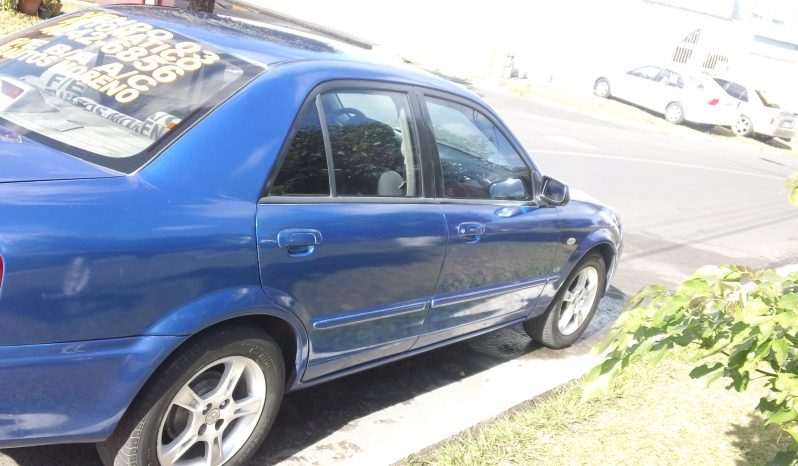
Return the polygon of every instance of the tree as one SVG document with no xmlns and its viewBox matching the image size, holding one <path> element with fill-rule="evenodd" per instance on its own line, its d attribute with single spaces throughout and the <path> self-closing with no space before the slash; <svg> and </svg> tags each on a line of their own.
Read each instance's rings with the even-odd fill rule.
<svg viewBox="0 0 798 466">
<path fill-rule="evenodd" d="M 703 378 L 709 383 L 722 378 L 728 379 L 727 389 L 745 391 L 752 379 L 762 379 L 768 391 L 756 408 L 770 424 L 777 424 L 795 440 L 791 450 L 779 454 L 773 461 L 778 464 L 798 464 L 798 270 L 778 270 L 766 269 L 755 271 L 743 266 L 705 266 L 671 292 L 658 284 L 644 289 L 629 300 L 626 312 L 620 317 L 607 337 L 596 348 L 604 357 L 603 362 L 591 370 L 585 378 L 584 400 L 607 392 L 616 376 L 636 358 L 651 353 L 657 359 L 676 347 L 692 347 L 697 349 L 699 364 L 689 374 L 694 378 Z M 798 207 L 798 172 L 787 180 L 788 201 Z"/>
<path fill-rule="evenodd" d="M 213 13 L 215 6 L 215 0 L 190 0 L 188 8 L 191 10 L 204 11 L 202 12 Z"/>
</svg>

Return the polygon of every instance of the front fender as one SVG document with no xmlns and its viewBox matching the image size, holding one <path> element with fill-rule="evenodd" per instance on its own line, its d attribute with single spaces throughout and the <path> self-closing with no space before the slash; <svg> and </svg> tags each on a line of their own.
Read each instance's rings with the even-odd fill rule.
<svg viewBox="0 0 798 466">
<path fill-rule="evenodd" d="M 555 286 L 558 290 L 564 280 L 568 277 L 579 262 L 590 252 L 598 248 L 608 248 L 612 256 L 608 258 L 606 254 L 602 254 L 605 260 L 607 268 L 607 275 L 606 286 L 604 292 L 609 288 L 613 274 L 617 267 L 618 261 L 621 251 L 621 242 L 619 233 L 610 228 L 601 228 L 591 232 L 581 240 L 566 262 L 561 268 L 559 277 L 555 280 Z M 608 263 L 607 259 L 612 259 Z"/>
</svg>

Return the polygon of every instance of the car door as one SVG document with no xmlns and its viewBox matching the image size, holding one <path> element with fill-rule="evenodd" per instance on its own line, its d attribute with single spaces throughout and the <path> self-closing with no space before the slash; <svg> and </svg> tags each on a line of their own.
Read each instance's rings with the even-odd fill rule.
<svg viewBox="0 0 798 466">
<path fill-rule="evenodd" d="M 645 66 L 627 72 L 623 79 L 622 89 L 616 95 L 621 98 L 637 105 L 652 109 L 656 106 L 657 99 L 655 96 L 660 90 L 657 83 L 657 78 L 661 72 L 661 68 L 656 66 Z"/>
<path fill-rule="evenodd" d="M 466 101 L 446 96 L 427 95 L 423 98 L 429 129 L 430 152 L 436 155 L 437 162 L 438 200 L 445 215 L 449 239 L 442 271 L 432 304 L 424 325 L 424 334 L 415 346 L 422 346 L 526 316 L 533 309 L 544 286 L 554 273 L 553 248 L 560 239 L 557 209 L 540 207 L 533 201 L 540 178 L 535 168 L 508 138 L 508 132 L 485 110 Z"/>
<path fill-rule="evenodd" d="M 419 336 L 443 261 L 446 244 L 446 224 L 439 206 L 424 197 L 425 191 L 418 141 L 407 88 L 375 88 L 363 83 L 327 85 L 303 110 L 281 162 L 258 205 L 257 220 L 258 251 L 263 288 L 278 303 L 293 311 L 306 326 L 310 344 L 309 363 L 302 380 L 309 380 L 409 349 Z"/>
</svg>

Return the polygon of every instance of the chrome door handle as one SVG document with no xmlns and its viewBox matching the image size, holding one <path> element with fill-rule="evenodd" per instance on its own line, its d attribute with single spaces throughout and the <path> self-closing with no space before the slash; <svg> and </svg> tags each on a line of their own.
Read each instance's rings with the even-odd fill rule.
<svg viewBox="0 0 798 466">
<path fill-rule="evenodd" d="M 277 236 L 277 242 L 279 247 L 286 248 L 290 256 L 297 257 L 303 257 L 312 254 L 317 246 L 321 244 L 323 240 L 321 232 L 314 229 L 305 229 L 297 228 L 295 229 L 286 229 L 279 232 Z"/>
<path fill-rule="evenodd" d="M 465 222 L 457 225 L 457 232 L 459 236 L 465 237 L 467 243 L 475 243 L 479 241 L 484 234 L 485 230 L 485 225 L 480 223 L 474 222 Z"/>
</svg>

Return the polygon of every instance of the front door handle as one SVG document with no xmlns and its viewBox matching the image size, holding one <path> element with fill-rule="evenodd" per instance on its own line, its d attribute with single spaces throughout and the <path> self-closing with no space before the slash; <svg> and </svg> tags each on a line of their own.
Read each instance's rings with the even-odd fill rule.
<svg viewBox="0 0 798 466">
<path fill-rule="evenodd" d="M 467 243 L 475 243 L 479 241 L 484 234 L 485 230 L 484 224 L 475 222 L 465 222 L 457 225 L 457 232 L 459 236 L 463 236 L 466 240 Z"/>
<path fill-rule="evenodd" d="M 296 228 L 281 230 L 277 236 L 277 242 L 279 247 L 286 248 L 289 255 L 293 257 L 303 257 L 312 254 L 317 246 L 321 244 L 323 239 L 320 231 L 313 229 L 306 229 Z"/>
</svg>

